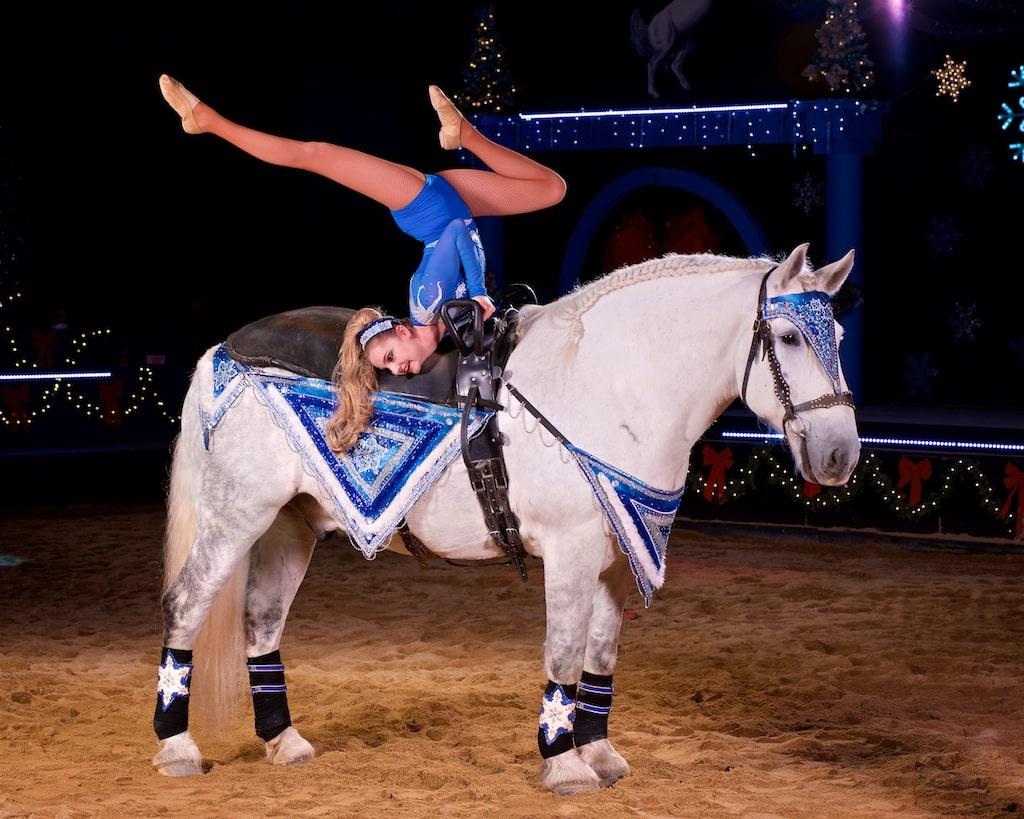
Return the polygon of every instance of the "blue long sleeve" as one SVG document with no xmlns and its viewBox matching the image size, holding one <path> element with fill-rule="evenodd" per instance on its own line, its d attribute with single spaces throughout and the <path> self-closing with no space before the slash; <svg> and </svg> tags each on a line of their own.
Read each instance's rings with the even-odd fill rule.
<svg viewBox="0 0 1024 819">
<path fill-rule="evenodd" d="M 436 242 L 425 251 L 427 255 L 420 267 L 410 280 L 410 316 L 415 323 L 422 325 L 430 324 L 435 320 L 441 303 L 449 299 L 488 295 L 484 281 L 485 256 L 475 225 L 472 221 L 459 218 L 450 221 Z"/>
<path fill-rule="evenodd" d="M 484 277 L 486 261 L 483 248 L 475 222 L 469 219 L 469 224 L 463 224 L 463 229 L 456 234 L 456 242 L 464 273 L 469 297 L 488 296 Z"/>
</svg>

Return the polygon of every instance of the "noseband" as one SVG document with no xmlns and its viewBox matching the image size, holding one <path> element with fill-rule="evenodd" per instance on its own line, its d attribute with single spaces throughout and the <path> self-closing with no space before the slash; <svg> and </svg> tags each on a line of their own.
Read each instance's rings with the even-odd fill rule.
<svg viewBox="0 0 1024 819">
<path fill-rule="evenodd" d="M 798 413 L 812 409 L 818 409 L 841 405 L 855 408 L 852 393 L 848 391 L 840 391 L 837 378 L 834 382 L 834 392 L 793 406 L 790 389 L 783 374 L 775 352 L 774 341 L 769 322 L 765 317 L 766 293 L 767 280 L 777 265 L 765 274 L 760 285 L 756 314 L 753 326 L 753 334 L 741 390 L 740 399 L 747 405 L 746 393 L 753 363 L 760 344 L 762 360 L 767 357 L 774 384 L 775 395 L 786 410 L 783 421 L 783 430 L 785 434 L 787 424 L 795 420 Z M 806 431 L 801 429 L 795 433 L 804 441 L 805 467 L 814 475 L 806 456 Z M 801 328 L 801 332 L 806 336 L 806 331 Z"/>
</svg>

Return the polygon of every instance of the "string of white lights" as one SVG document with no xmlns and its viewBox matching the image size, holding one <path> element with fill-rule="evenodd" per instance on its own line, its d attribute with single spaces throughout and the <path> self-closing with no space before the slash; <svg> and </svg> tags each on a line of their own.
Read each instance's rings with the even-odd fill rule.
<svg viewBox="0 0 1024 819">
<path fill-rule="evenodd" d="M 888 437 L 863 436 L 859 438 L 861 444 L 892 446 L 905 446 L 935 449 L 992 451 L 1007 452 L 1024 452 L 1024 444 L 1005 442 L 988 442 Z M 779 433 L 764 433 L 729 431 L 721 432 L 721 437 L 729 439 L 767 440 L 781 440 L 783 436 Z"/>
</svg>

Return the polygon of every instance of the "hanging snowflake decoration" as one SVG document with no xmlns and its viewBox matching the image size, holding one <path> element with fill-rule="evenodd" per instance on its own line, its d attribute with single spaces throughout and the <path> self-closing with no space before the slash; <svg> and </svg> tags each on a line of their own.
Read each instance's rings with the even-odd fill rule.
<svg viewBox="0 0 1024 819">
<path fill-rule="evenodd" d="M 959 63 L 953 60 L 951 56 L 947 54 L 944 64 L 939 68 L 932 71 L 938 82 L 936 97 L 949 96 L 954 103 L 958 102 L 960 93 L 972 84 L 965 76 L 966 66 L 966 60 Z"/>
<path fill-rule="evenodd" d="M 953 329 L 955 341 L 974 341 L 976 331 L 981 328 L 983 323 L 977 316 L 977 304 L 972 304 L 965 306 L 956 301 L 954 308 L 954 313 L 949 321 L 949 325 Z"/>
<path fill-rule="evenodd" d="M 814 177 L 808 171 L 801 181 L 793 183 L 794 196 L 793 206 L 803 210 L 807 216 L 822 204 L 822 184 L 815 181 Z"/>
<path fill-rule="evenodd" d="M 988 181 L 992 168 L 989 149 L 970 147 L 960 166 L 964 184 L 970 188 L 984 188 Z"/>
<path fill-rule="evenodd" d="M 913 355 L 908 356 L 906 365 L 902 377 L 910 395 L 918 395 L 927 396 L 932 393 L 932 381 L 938 376 L 938 370 L 931 365 L 928 352 L 917 356 Z"/>
<path fill-rule="evenodd" d="M 931 230 L 929 234 L 929 239 L 932 257 L 937 257 L 950 255 L 954 252 L 956 244 L 962 237 L 961 233 L 956 230 L 953 216 L 943 218 L 933 218 L 931 224 Z"/>
<path fill-rule="evenodd" d="M 1016 131 L 1024 134 L 1024 96 L 1018 96 L 1015 109 L 1005 102 L 1001 104 L 1002 110 L 997 116 L 1003 131 L 1009 131 L 1016 123 Z M 1010 71 L 1011 78 L 1008 84 L 1008 89 L 1019 89 L 1024 87 L 1024 63 L 1017 68 Z M 1009 146 L 1012 159 L 1024 162 L 1024 141 L 1011 142 Z"/>
</svg>

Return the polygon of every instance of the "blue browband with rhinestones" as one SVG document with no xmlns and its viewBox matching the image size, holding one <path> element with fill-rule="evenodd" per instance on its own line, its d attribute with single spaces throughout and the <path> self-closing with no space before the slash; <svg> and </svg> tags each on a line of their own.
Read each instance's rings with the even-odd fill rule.
<svg viewBox="0 0 1024 819">
<path fill-rule="evenodd" d="M 781 317 L 787 319 L 796 325 L 807 340 L 831 382 L 835 394 L 841 394 L 839 362 L 834 316 L 829 295 L 819 290 L 802 293 L 765 298 L 762 307 L 762 315 L 765 320 Z"/>
</svg>

